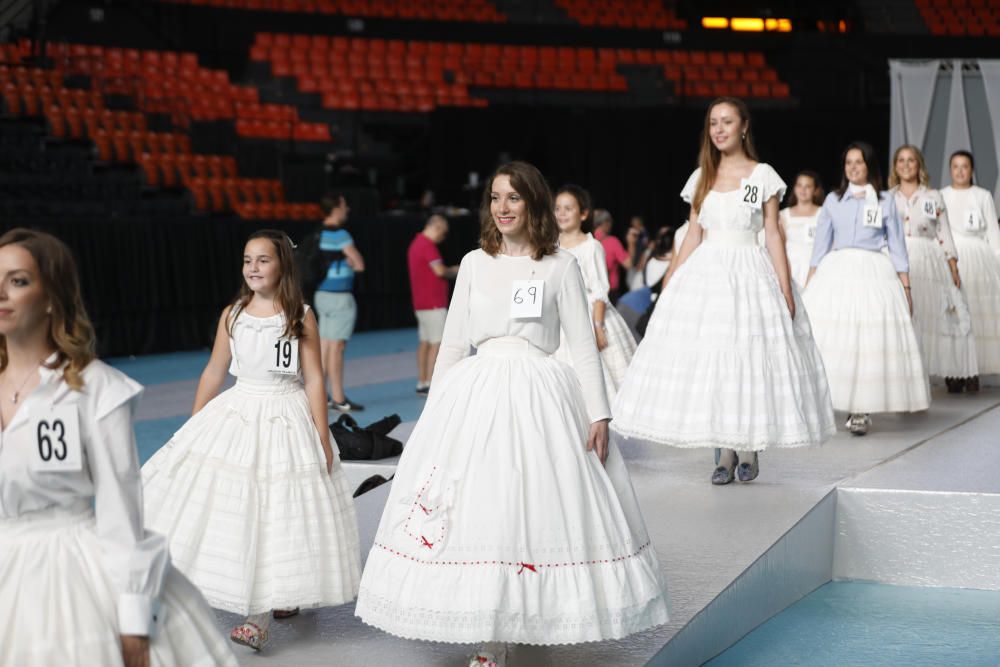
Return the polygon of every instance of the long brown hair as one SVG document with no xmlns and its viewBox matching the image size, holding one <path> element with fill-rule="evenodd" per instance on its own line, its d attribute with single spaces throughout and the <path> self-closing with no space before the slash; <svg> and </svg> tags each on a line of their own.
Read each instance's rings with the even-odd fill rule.
<svg viewBox="0 0 1000 667">
<path fill-rule="evenodd" d="M 509 177 L 511 186 L 525 201 L 526 223 L 529 243 L 534 247 L 533 259 L 539 260 L 546 255 L 554 254 L 558 247 L 559 230 L 554 215 L 554 205 L 551 191 L 545 179 L 537 168 L 527 162 L 515 161 L 503 165 L 491 176 L 484 189 L 480 211 L 481 227 L 480 247 L 488 254 L 494 256 L 500 252 L 502 245 L 502 236 L 491 214 L 491 199 L 493 183 L 498 176 L 505 175 Z"/>
<path fill-rule="evenodd" d="M 246 243 L 261 238 L 270 240 L 275 249 L 280 271 L 276 297 L 285 318 L 284 337 L 301 338 L 304 332 L 303 318 L 305 314 L 304 299 L 301 287 L 298 270 L 294 257 L 294 247 L 290 238 L 282 231 L 271 229 L 264 229 L 251 234 Z M 240 312 L 246 308 L 253 296 L 253 292 L 244 280 L 229 317 L 229 334 L 232 335 L 236 320 Z"/>
<path fill-rule="evenodd" d="M 50 302 L 49 329 L 48 333 L 50 341 L 56 349 L 56 359 L 45 366 L 51 369 L 56 369 L 66 364 L 63 370 L 63 379 L 73 390 L 81 390 L 83 386 L 82 372 L 90 362 L 96 358 L 94 329 L 84 307 L 75 260 L 68 246 L 56 237 L 44 232 L 22 228 L 15 228 L 5 233 L 0 239 L 0 247 L 18 245 L 30 253 L 38 267 L 41 285 Z M 0 334 L 0 370 L 6 369 L 8 362 L 6 338 Z"/>
<path fill-rule="evenodd" d="M 724 96 L 715 99 L 711 102 L 706 113 L 700 142 L 699 163 L 701 171 L 692 204 L 694 210 L 699 211 L 705 198 L 714 185 L 716 179 L 721 158 L 721 153 L 711 140 L 710 129 L 711 111 L 717 106 L 724 104 L 730 105 L 737 110 L 740 120 L 747 123 L 747 128 L 741 139 L 741 146 L 747 157 L 754 161 L 759 161 L 753 140 L 749 111 L 745 103 L 739 98 Z"/>
<path fill-rule="evenodd" d="M 902 151 L 907 150 L 911 151 L 914 155 L 918 165 L 918 183 L 929 188 L 930 182 L 930 176 L 927 170 L 924 158 L 920 150 L 914 145 L 905 144 L 898 147 L 894 152 L 888 180 L 888 184 L 890 188 L 900 185 L 901 181 L 896 171 L 896 162 Z"/>
<path fill-rule="evenodd" d="M 818 173 L 812 170 L 802 170 L 796 174 L 795 183 L 801 177 L 805 176 L 813 181 L 814 185 L 814 190 L 811 202 L 817 206 L 822 206 L 824 202 L 825 193 L 821 178 Z M 789 191 L 787 202 L 788 207 L 793 207 L 797 205 L 798 201 L 797 197 L 794 193 L 794 186 Z"/>
<path fill-rule="evenodd" d="M 859 150 L 868 171 L 868 183 L 873 186 L 876 193 L 881 193 L 883 184 L 879 163 L 873 147 L 869 143 L 862 141 L 852 141 L 843 151 L 840 163 L 841 173 L 841 184 L 835 191 L 838 197 L 842 198 L 849 188 L 849 182 L 846 175 L 846 157 L 851 150 Z"/>
</svg>

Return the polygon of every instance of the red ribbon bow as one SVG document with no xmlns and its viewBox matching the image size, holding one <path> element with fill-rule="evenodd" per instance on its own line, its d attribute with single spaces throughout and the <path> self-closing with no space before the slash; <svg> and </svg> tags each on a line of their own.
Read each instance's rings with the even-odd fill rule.
<svg viewBox="0 0 1000 667">
<path fill-rule="evenodd" d="M 421 535 L 422 544 L 428 548 L 430 548 L 429 549 L 433 547 L 433 543 L 428 541 L 427 538 Z"/>
<path fill-rule="evenodd" d="M 536 567 L 533 564 L 521 562 L 519 569 L 517 573 L 518 575 L 527 570 L 537 573 Z"/>
</svg>

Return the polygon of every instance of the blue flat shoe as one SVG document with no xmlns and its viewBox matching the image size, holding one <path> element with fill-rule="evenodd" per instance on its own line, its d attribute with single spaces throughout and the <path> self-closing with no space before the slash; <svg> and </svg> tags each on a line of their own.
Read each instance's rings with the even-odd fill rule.
<svg viewBox="0 0 1000 667">
<path fill-rule="evenodd" d="M 734 480 L 735 468 L 728 468 L 724 466 L 718 466 L 713 472 L 711 479 L 711 483 L 714 485 L 725 485 L 730 483 Z"/>
<path fill-rule="evenodd" d="M 752 462 L 748 463 L 744 462 L 740 463 L 737 468 L 737 476 L 740 482 L 747 482 L 755 480 L 759 473 L 759 463 L 757 454 L 755 451 Z"/>
</svg>

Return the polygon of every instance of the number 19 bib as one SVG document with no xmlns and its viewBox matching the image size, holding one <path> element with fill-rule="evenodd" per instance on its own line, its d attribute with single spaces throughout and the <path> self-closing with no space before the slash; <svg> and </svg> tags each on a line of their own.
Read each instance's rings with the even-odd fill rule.
<svg viewBox="0 0 1000 667">
<path fill-rule="evenodd" d="M 28 426 L 31 445 L 29 449 L 29 467 L 31 471 L 50 472 L 61 472 L 80 471 L 82 467 L 82 454 L 77 407 L 73 405 L 44 406 L 31 413 Z"/>
<path fill-rule="evenodd" d="M 297 338 L 278 338 L 272 347 L 272 364 L 269 370 L 274 373 L 289 375 L 296 375 L 299 371 L 299 347 Z"/>
</svg>

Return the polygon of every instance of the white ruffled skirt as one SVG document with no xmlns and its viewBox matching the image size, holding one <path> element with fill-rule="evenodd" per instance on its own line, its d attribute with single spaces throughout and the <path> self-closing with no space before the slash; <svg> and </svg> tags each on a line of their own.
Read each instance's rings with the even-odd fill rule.
<svg viewBox="0 0 1000 667">
<path fill-rule="evenodd" d="M 118 594 L 102 563 L 103 551 L 95 530 L 93 510 L 85 506 L 74 512 L 62 509 L 40 511 L 19 519 L 0 521 L 0 607 L 5 613 L 0 628 L 0 666 L 117 667 L 123 665 L 117 615 Z M 160 595 L 155 634 L 150 641 L 150 664 L 156 667 L 236 667 L 237 663 L 228 646 L 228 641 L 216 630 L 214 614 L 191 583 L 173 568 L 168 568 Z"/>
<path fill-rule="evenodd" d="M 355 598 L 360 577 L 360 549 L 354 503 L 338 458 L 331 475 L 327 474 L 322 446 L 314 427 L 304 389 L 297 383 L 264 383 L 239 380 L 235 386 L 219 395 L 198 412 L 142 468 L 147 526 L 168 536 L 173 562 L 203 593 L 213 607 L 246 615 L 293 607 L 310 608 L 343 604 Z"/>
<path fill-rule="evenodd" d="M 943 378 L 967 378 L 978 375 L 975 340 L 972 333 L 971 318 L 964 294 L 955 286 L 945 257 L 936 239 L 924 237 L 907 237 L 906 242 L 909 259 L 909 273 L 913 303 L 913 324 L 921 351 L 925 372 L 934 377 Z"/>
<path fill-rule="evenodd" d="M 355 613 L 366 623 L 405 638 L 464 643 L 487 641 L 540 644 L 565 644 L 619 638 L 668 621 L 664 581 L 620 453 L 612 447 L 606 466 L 585 447 L 590 425 L 578 379 L 569 367 L 519 338 L 502 338 L 483 344 L 476 355 L 456 364 L 434 388 L 403 453 L 363 576 Z"/>
<path fill-rule="evenodd" d="M 792 279 L 800 290 L 804 288 L 808 275 L 813 247 L 812 242 L 806 243 L 792 241 L 786 242 L 786 253 L 789 264 Z"/>
<path fill-rule="evenodd" d="M 840 249 L 827 254 L 820 263 L 803 296 L 818 348 L 822 354 L 835 408 L 852 413 L 907 412 L 927 409 L 930 399 L 929 388 L 903 287 L 889 258 L 880 252 L 857 249 Z"/>
<path fill-rule="evenodd" d="M 962 291 L 966 297 L 976 346 L 976 358 L 980 374 L 1000 374 L 1000 260 L 984 238 L 956 232 L 954 238 L 959 258 L 959 268 L 962 281 Z"/>
<path fill-rule="evenodd" d="M 704 447 L 759 451 L 774 447 L 790 447 L 820 444 L 834 435 L 836 426 L 822 361 L 811 336 L 809 320 L 793 285 L 797 315 L 792 320 L 767 251 L 757 246 L 751 234 L 729 237 L 709 230 L 704 241 L 674 275 L 659 299 L 613 406 L 612 430 L 623 436 L 678 447 Z"/>
<path fill-rule="evenodd" d="M 608 345 L 600 353 L 605 386 L 609 404 L 614 400 L 618 388 L 622 382 L 636 350 L 637 344 L 626 322 L 616 308 L 606 300 L 604 320 Z M 562 343 L 553 356 L 573 367 L 572 356 L 563 336 Z M 592 319 L 594 304 L 590 303 L 590 313 Z"/>
</svg>

